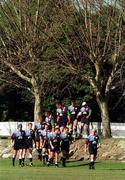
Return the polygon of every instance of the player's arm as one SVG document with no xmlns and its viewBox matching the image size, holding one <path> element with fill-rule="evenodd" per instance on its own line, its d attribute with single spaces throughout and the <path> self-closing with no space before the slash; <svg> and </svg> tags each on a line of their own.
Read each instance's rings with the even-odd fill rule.
<svg viewBox="0 0 125 180">
<path fill-rule="evenodd" d="M 97 148 L 99 148 L 101 147 L 101 139 L 100 138 L 98 139 Z"/>
<path fill-rule="evenodd" d="M 50 143 L 51 149 L 54 149 L 54 146 L 52 144 L 52 139 L 50 139 Z"/>
<path fill-rule="evenodd" d="M 67 114 L 68 124 L 70 124 L 71 118 L 71 113 L 68 109 Z"/>
<path fill-rule="evenodd" d="M 35 131 L 33 129 L 32 139 L 34 145 L 35 143 Z"/>
<path fill-rule="evenodd" d="M 61 148 L 63 138 L 62 134 L 60 134 L 60 146 Z"/>
<path fill-rule="evenodd" d="M 87 117 L 85 118 L 89 119 L 92 113 L 92 109 L 90 108 L 89 107 L 88 113 L 89 113 Z"/>
<path fill-rule="evenodd" d="M 39 130 L 38 135 L 38 136 L 40 143 L 40 148 L 42 148 L 43 144 L 43 139 L 42 130 Z"/>
<path fill-rule="evenodd" d="M 43 148 L 45 145 L 46 140 L 44 139 L 42 139 L 41 142 L 41 147 Z"/>
<path fill-rule="evenodd" d="M 53 117 L 51 120 L 51 126 L 54 127 L 55 125 L 55 121 Z"/>
<path fill-rule="evenodd" d="M 59 117 L 60 118 L 58 111 L 57 114 L 56 123 L 60 122 L 59 121 Z"/>
<path fill-rule="evenodd" d="M 35 123 L 34 130 L 35 132 L 37 129 L 37 127 Z"/>
<path fill-rule="evenodd" d="M 77 120 L 78 118 L 78 117 L 82 115 L 82 112 L 80 110 L 77 115 Z"/>
<path fill-rule="evenodd" d="M 11 137 L 11 142 L 13 144 L 11 144 L 13 148 L 15 142 L 16 134 L 14 132 Z"/>
<path fill-rule="evenodd" d="M 84 151 L 87 152 L 88 148 L 88 139 L 85 139 L 84 142 Z"/>
<path fill-rule="evenodd" d="M 14 140 L 14 134 L 12 134 L 11 139 L 12 144 Z"/>
</svg>

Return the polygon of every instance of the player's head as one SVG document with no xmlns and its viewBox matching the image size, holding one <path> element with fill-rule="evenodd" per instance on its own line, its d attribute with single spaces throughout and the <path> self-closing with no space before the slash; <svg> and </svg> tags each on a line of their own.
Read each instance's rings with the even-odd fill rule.
<svg viewBox="0 0 125 180">
<path fill-rule="evenodd" d="M 75 100 L 71 100 L 71 105 L 74 105 L 72 106 L 76 105 L 76 101 Z"/>
<path fill-rule="evenodd" d="M 64 126 L 61 126 L 60 128 L 60 132 L 63 132 L 64 130 Z"/>
<path fill-rule="evenodd" d="M 82 107 L 86 107 L 87 105 L 88 104 L 84 101 L 83 103 L 82 101 Z"/>
<path fill-rule="evenodd" d="M 46 118 L 47 117 L 51 114 L 49 113 L 51 112 L 47 111 L 44 113 Z"/>
<path fill-rule="evenodd" d="M 55 132 L 57 135 L 60 131 L 59 127 L 57 125 L 55 128 Z"/>
<path fill-rule="evenodd" d="M 67 127 L 65 127 L 64 130 L 65 133 L 68 133 L 69 132 L 69 128 Z"/>
<path fill-rule="evenodd" d="M 29 122 L 27 126 L 28 126 L 28 129 L 32 129 L 32 125 L 33 126 L 31 122 Z"/>
<path fill-rule="evenodd" d="M 22 124 L 18 124 L 18 128 L 17 126 L 18 130 L 22 130 Z"/>
<path fill-rule="evenodd" d="M 59 101 L 57 102 L 56 103 L 56 108 L 60 108 L 62 105 L 63 104 Z"/>
<path fill-rule="evenodd" d="M 96 135 L 97 134 L 97 130 L 95 128 L 91 130 L 91 133 L 92 135 Z"/>
<path fill-rule="evenodd" d="M 48 124 L 45 124 L 44 129 L 47 130 L 48 130 Z"/>
</svg>

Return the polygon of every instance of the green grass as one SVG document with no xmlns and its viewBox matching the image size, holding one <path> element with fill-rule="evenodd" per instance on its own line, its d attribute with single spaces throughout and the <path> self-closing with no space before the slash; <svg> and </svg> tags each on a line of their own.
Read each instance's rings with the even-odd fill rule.
<svg viewBox="0 0 125 180">
<path fill-rule="evenodd" d="M 11 162 L 11 160 L 6 160 L 0 159 L 0 180 L 124 180 L 125 178 L 125 163 L 117 162 L 97 162 L 95 166 L 96 166 L 96 170 L 89 170 L 88 167 L 87 162 L 83 161 L 73 162 L 69 162 L 67 163 L 67 167 L 64 168 L 60 166 L 59 168 L 55 168 L 54 166 L 48 167 L 43 167 L 39 161 L 35 161 L 33 167 L 26 166 L 22 168 L 18 167 L 18 163 L 15 167 L 12 167 Z"/>
</svg>

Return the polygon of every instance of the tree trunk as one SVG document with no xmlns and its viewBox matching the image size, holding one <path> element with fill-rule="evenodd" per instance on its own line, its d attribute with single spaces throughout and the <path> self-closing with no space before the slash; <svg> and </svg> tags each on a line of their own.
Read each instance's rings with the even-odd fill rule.
<svg viewBox="0 0 125 180">
<path fill-rule="evenodd" d="M 108 103 L 107 100 L 103 99 L 103 100 L 98 98 L 97 96 L 97 101 L 100 109 L 102 122 L 103 132 L 102 130 L 103 134 L 103 137 L 106 138 L 110 138 L 111 137 L 111 133 L 110 120 L 108 107 Z"/>
<path fill-rule="evenodd" d="M 39 89 L 37 88 L 35 88 L 34 91 L 35 102 L 34 103 L 34 122 L 40 122 L 38 121 L 42 120 L 42 118 L 41 113 L 42 115 L 41 110 L 41 97 L 39 91 Z"/>
<path fill-rule="evenodd" d="M 38 80 L 35 79 L 35 77 L 32 77 L 31 82 L 33 88 L 34 100 L 35 101 L 34 104 L 34 122 L 37 122 L 42 121 L 42 117 L 41 104 L 41 88 L 39 86 Z"/>
</svg>

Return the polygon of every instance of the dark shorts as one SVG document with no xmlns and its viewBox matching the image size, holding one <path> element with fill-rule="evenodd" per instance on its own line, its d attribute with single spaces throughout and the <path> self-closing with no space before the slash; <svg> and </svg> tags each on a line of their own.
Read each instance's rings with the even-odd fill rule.
<svg viewBox="0 0 125 180">
<path fill-rule="evenodd" d="M 53 152 L 55 152 L 59 153 L 60 151 L 60 145 L 55 143 L 53 143 L 53 145 L 54 149 L 51 148 L 52 153 Z"/>
<path fill-rule="evenodd" d="M 36 130 L 35 135 L 35 141 L 38 142 L 40 141 L 39 134 Z"/>
<path fill-rule="evenodd" d="M 89 153 L 90 155 L 94 155 L 96 158 L 97 154 L 97 146 L 90 144 L 89 145 Z"/>
<path fill-rule="evenodd" d="M 44 144 L 44 148 L 47 149 L 51 149 L 50 145 L 51 144 L 47 142 Z"/>
<path fill-rule="evenodd" d="M 88 119 L 85 118 L 87 117 L 82 117 L 81 119 L 81 123 L 85 124 L 89 126 L 90 122 L 90 120 Z"/>
<path fill-rule="evenodd" d="M 64 151 L 69 152 L 69 141 L 62 141 L 61 147 L 61 151 Z"/>
<path fill-rule="evenodd" d="M 71 114 L 70 116 L 71 120 L 70 118 L 70 123 L 73 123 L 76 119 L 76 114 Z"/>
<path fill-rule="evenodd" d="M 26 141 L 25 142 L 25 149 L 28 149 L 33 148 L 33 144 L 32 140 L 28 140 Z"/>
<path fill-rule="evenodd" d="M 59 118 L 58 126 L 59 124 L 59 127 L 63 126 L 66 127 L 67 123 L 67 118 L 66 118 L 62 116 Z"/>
<path fill-rule="evenodd" d="M 24 143 L 15 143 L 13 147 L 15 151 L 16 150 L 24 149 L 25 147 Z"/>
<path fill-rule="evenodd" d="M 65 126 L 64 127 L 68 126 L 67 125 L 67 122 L 60 122 L 58 123 L 59 127 Z"/>
<path fill-rule="evenodd" d="M 81 122 L 81 116 L 78 116 L 77 121 L 80 122 Z"/>
</svg>

